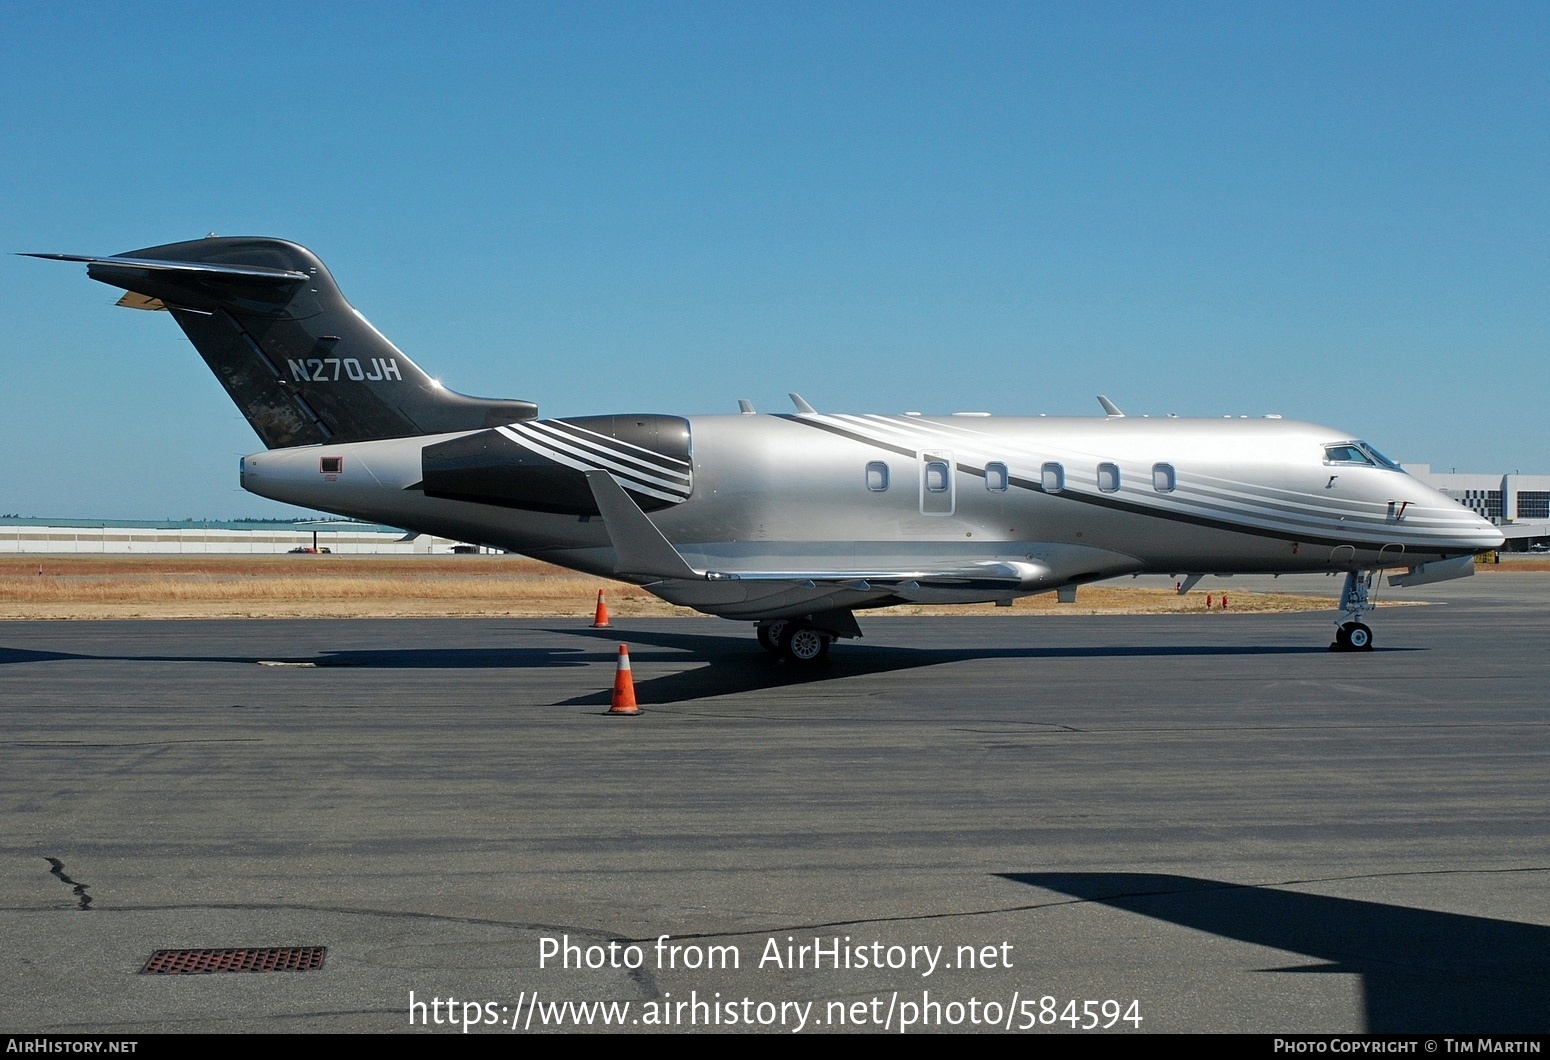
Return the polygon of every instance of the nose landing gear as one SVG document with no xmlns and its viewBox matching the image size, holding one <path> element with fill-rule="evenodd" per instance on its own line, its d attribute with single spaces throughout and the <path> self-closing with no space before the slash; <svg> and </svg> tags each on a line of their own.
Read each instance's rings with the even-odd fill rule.
<svg viewBox="0 0 1550 1060">
<path fill-rule="evenodd" d="M 1374 575 L 1372 570 L 1354 570 L 1347 573 L 1341 596 L 1341 610 L 1334 641 L 1330 646 L 1330 651 L 1371 651 L 1373 647 L 1373 631 L 1361 620 L 1361 616 L 1374 608 L 1371 597 Z"/>
</svg>

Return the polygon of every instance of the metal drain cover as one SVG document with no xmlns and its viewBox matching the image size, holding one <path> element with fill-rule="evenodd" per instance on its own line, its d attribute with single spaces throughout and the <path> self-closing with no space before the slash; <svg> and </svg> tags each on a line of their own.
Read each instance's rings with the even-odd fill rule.
<svg viewBox="0 0 1550 1060">
<path fill-rule="evenodd" d="M 139 974 L 204 974 L 238 972 L 304 971 L 322 968 L 326 954 L 326 947 L 272 947 L 237 949 L 189 949 L 159 950 L 152 954 Z"/>
</svg>

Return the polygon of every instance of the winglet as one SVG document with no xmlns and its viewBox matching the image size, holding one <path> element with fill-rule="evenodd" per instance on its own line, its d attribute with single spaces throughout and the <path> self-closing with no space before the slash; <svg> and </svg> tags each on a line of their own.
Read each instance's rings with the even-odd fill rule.
<svg viewBox="0 0 1550 1060">
<path fill-rule="evenodd" d="M 1124 413 L 1107 397 L 1103 395 L 1098 395 L 1097 398 L 1105 413 L 1110 418 L 1124 418 Z"/>
<path fill-rule="evenodd" d="M 609 472 L 602 470 L 591 470 L 584 473 L 615 550 L 615 573 L 666 578 L 703 579 L 704 574 L 691 568 L 683 557 L 629 496 Z"/>
<path fill-rule="evenodd" d="M 791 391 L 788 395 L 793 402 L 799 414 L 816 414 L 816 410 L 809 404 L 797 393 Z"/>
</svg>

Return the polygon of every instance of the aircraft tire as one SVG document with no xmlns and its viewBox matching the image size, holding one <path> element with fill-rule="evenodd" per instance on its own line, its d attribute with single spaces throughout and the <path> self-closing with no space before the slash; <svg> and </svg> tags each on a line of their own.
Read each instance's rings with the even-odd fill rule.
<svg viewBox="0 0 1550 1060">
<path fill-rule="evenodd" d="M 828 635 L 802 622 L 788 622 L 780 637 L 782 653 L 784 657 L 798 663 L 810 665 L 818 663 L 827 658 L 831 639 Z"/>
<path fill-rule="evenodd" d="M 1350 630 L 1351 623 L 1344 623 L 1337 627 L 1334 642 L 1330 645 L 1332 651 L 1351 651 Z"/>
<path fill-rule="evenodd" d="M 1346 644 L 1350 650 L 1361 651 L 1372 651 L 1372 630 L 1362 622 L 1353 622 L 1348 624 L 1348 630 L 1345 637 Z"/>
<path fill-rule="evenodd" d="M 761 647 L 773 654 L 778 654 L 782 651 L 781 638 L 783 632 L 788 623 L 784 618 L 756 624 L 756 637 Z"/>
</svg>

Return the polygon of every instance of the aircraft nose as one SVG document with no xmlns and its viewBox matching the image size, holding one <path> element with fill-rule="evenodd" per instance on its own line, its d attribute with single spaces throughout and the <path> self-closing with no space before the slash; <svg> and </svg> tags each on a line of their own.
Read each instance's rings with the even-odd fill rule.
<svg viewBox="0 0 1550 1060">
<path fill-rule="evenodd" d="M 1501 529 L 1477 514 L 1476 519 L 1480 533 L 1490 540 L 1489 544 L 1483 547 L 1493 549 L 1498 548 L 1504 544 L 1506 539 Z"/>
<path fill-rule="evenodd" d="M 1505 542 L 1505 536 L 1500 528 L 1488 519 L 1473 510 L 1465 508 L 1463 513 L 1464 518 L 1455 533 L 1468 548 L 1478 551 L 1498 548 Z M 1464 507 L 1450 498 L 1445 498 L 1449 503 Z"/>
</svg>

